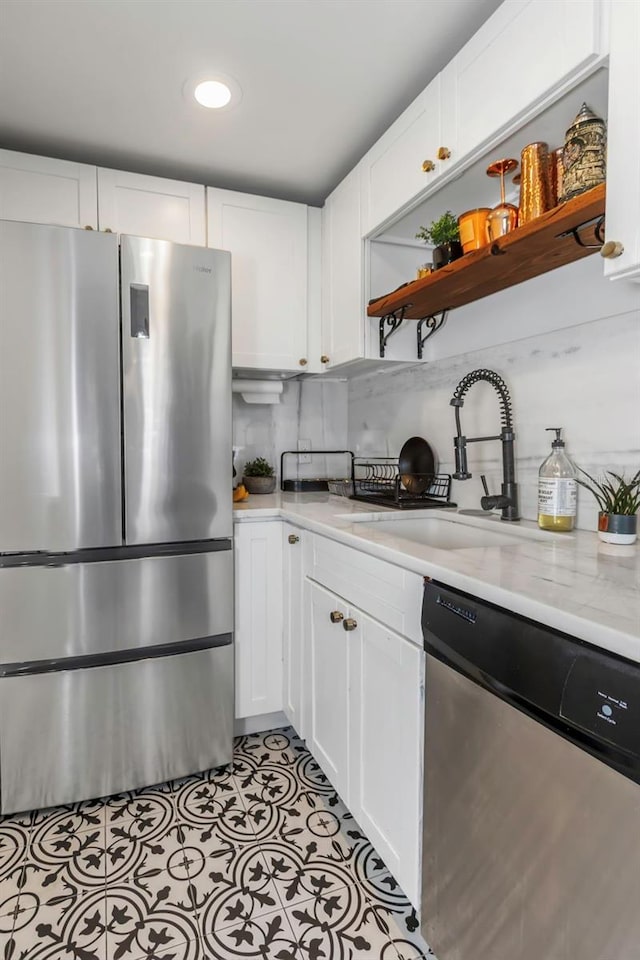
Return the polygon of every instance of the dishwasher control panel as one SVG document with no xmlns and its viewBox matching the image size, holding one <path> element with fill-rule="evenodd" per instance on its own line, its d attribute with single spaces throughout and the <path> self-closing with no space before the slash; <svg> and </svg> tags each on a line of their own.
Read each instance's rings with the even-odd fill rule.
<svg viewBox="0 0 640 960">
<path fill-rule="evenodd" d="M 561 703 L 560 716 L 574 725 L 640 758 L 640 667 L 613 662 L 597 655 L 583 655 L 577 657 L 567 676 Z"/>
</svg>

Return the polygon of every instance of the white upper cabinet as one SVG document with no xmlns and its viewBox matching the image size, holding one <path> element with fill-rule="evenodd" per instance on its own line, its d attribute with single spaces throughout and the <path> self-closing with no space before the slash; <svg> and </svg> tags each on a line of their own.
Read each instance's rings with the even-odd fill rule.
<svg viewBox="0 0 640 960">
<path fill-rule="evenodd" d="M 205 187 L 200 185 L 121 171 L 101 168 L 98 172 L 98 208 L 100 229 L 120 233 L 166 240 L 178 243 L 206 246 L 206 228 Z"/>
<path fill-rule="evenodd" d="M 307 261 L 308 239 L 307 206 L 300 204 L 207 187 L 208 243 L 210 247 L 228 250 L 232 256 L 232 351 L 234 367 L 302 372 L 310 369 L 307 341 Z"/>
<path fill-rule="evenodd" d="M 328 368 L 364 357 L 363 255 L 362 227 L 360 212 L 361 195 L 360 172 L 359 166 L 349 174 L 328 198 L 322 211 L 323 249 L 322 265 L 323 271 L 322 323 L 323 339 L 323 354 Z"/>
<path fill-rule="evenodd" d="M 94 166 L 15 152 L 0 149 L 0 218 L 6 219 L 74 227 L 89 227 L 96 229 L 98 225 L 96 171 Z"/>
<path fill-rule="evenodd" d="M 622 244 L 623 252 L 618 255 L 618 249 L 612 250 L 613 256 L 605 258 L 605 275 L 613 279 L 640 278 L 640 8 L 640 4 L 629 0 L 613 0 L 611 14 L 608 128 L 607 182 L 605 240 Z"/>
<path fill-rule="evenodd" d="M 600 0 L 557 0 L 552 4 L 547 0 L 505 0 L 452 61 L 442 75 L 442 109 L 445 116 L 455 119 L 458 156 L 462 158 L 479 150 L 490 140 L 517 127 L 540 110 L 546 102 L 557 99 L 603 52 L 603 21 L 605 4 Z"/>
<path fill-rule="evenodd" d="M 450 141 L 453 131 L 450 126 L 449 143 L 442 143 L 440 76 L 437 76 L 381 137 L 365 157 L 362 170 L 363 208 L 366 212 L 363 233 L 368 233 L 397 212 L 438 178 L 442 171 L 455 157 L 457 146 Z"/>
</svg>

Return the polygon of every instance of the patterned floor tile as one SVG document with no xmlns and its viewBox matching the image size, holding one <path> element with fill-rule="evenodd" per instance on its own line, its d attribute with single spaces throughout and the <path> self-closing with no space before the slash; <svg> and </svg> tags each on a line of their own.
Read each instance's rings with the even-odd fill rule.
<svg viewBox="0 0 640 960">
<path fill-rule="evenodd" d="M 63 889 L 35 887 L 30 884 L 29 889 L 20 893 L 14 924 L 9 939 L 10 946 L 5 948 L 5 956 L 31 960 L 59 960 L 65 956 L 79 960 L 107 960 L 106 926 L 105 921 L 105 893 L 104 889 L 73 897 L 67 895 Z"/>
<path fill-rule="evenodd" d="M 175 953 L 177 949 L 189 953 L 184 946 L 186 942 L 198 940 L 197 919 L 190 899 L 188 878 L 178 869 L 141 872 L 129 882 L 112 884 L 107 889 L 105 907 L 107 943 L 107 960 L 148 960 L 162 952 Z"/>
<path fill-rule="evenodd" d="M 294 933 L 285 912 L 281 910 L 255 917 L 245 913 L 239 907 L 231 921 L 204 934 L 201 939 L 207 960 L 273 960 L 302 960 L 296 947 Z"/>
<path fill-rule="evenodd" d="M 276 886 L 270 876 L 260 847 L 256 844 L 234 848 L 230 846 L 222 847 L 213 855 L 205 857 L 198 848 L 185 847 L 185 853 L 190 859 L 188 870 L 190 883 L 196 907 L 201 935 L 234 923 L 239 916 L 250 917 L 254 920 L 265 914 L 272 913 L 280 908 L 280 900 Z"/>
<path fill-rule="evenodd" d="M 237 793 L 230 793 L 214 799 L 206 797 L 198 800 L 194 798 L 189 805 L 181 805 L 176 815 L 183 835 L 185 845 L 199 845 L 207 857 L 222 844 L 237 846 L 256 843 L 256 827 L 260 824 L 259 817 L 245 807 Z"/>
<path fill-rule="evenodd" d="M 371 960 L 376 957 L 382 960 L 397 960 L 397 953 L 391 942 L 389 933 L 356 883 L 338 889 L 322 893 L 287 910 L 286 914 L 291 924 L 301 956 L 307 960 Z"/>
<path fill-rule="evenodd" d="M 332 896 L 336 890 L 353 883 L 353 877 L 347 865 L 337 859 L 332 859 L 319 852 L 315 842 L 311 841 L 301 850 L 292 844 L 279 841 L 270 841 L 261 844 L 260 849 L 265 861 L 268 875 L 275 885 L 283 906 L 287 908 L 312 898 L 326 898 Z"/>
<path fill-rule="evenodd" d="M 13 871 L 15 867 L 21 864 L 27 856 L 30 832 L 23 824 L 10 820 L 0 821 L 0 882 Z M 0 914 L 2 908 L 0 903 Z"/>
<path fill-rule="evenodd" d="M 418 958 L 434 956 L 428 945 L 421 936 L 419 922 L 416 912 L 392 875 L 387 872 L 368 877 L 360 883 L 368 902 L 375 913 L 380 926 L 387 930 L 390 938 L 398 954 L 398 960 L 414 960 Z"/>
</svg>

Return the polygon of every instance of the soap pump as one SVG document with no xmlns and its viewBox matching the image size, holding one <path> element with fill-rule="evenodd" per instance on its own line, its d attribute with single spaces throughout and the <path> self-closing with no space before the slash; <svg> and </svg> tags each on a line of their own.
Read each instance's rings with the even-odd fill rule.
<svg viewBox="0 0 640 960">
<path fill-rule="evenodd" d="M 570 531 L 574 528 L 576 513 L 577 492 L 576 469 L 564 451 L 565 444 L 561 437 L 562 428 L 545 428 L 551 432 L 555 432 L 556 436 L 552 443 L 551 453 L 544 461 L 539 469 L 538 492 L 538 524 L 541 529 L 562 532 Z"/>
</svg>

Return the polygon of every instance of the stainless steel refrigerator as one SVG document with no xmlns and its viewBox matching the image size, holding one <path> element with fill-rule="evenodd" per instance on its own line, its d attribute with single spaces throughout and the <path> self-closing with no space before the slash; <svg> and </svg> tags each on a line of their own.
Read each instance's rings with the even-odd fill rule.
<svg viewBox="0 0 640 960">
<path fill-rule="evenodd" d="M 150 239 L 0 220 L 0 812 L 5 813 L 102 796 L 217 766 L 231 760 L 233 724 L 233 599 L 231 461 L 230 254 Z"/>
</svg>

